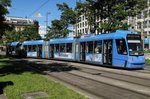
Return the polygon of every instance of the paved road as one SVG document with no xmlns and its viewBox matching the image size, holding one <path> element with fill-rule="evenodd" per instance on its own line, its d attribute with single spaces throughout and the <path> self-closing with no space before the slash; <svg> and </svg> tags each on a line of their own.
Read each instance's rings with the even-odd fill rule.
<svg viewBox="0 0 150 99">
<path fill-rule="evenodd" d="M 42 71 L 48 75 L 60 80 L 64 82 L 74 86 L 85 91 L 90 94 L 91 94 L 96 97 L 106 99 L 149 99 L 150 97 L 150 86 L 148 85 L 150 81 L 150 71 L 147 71 L 145 74 L 145 70 L 133 71 L 123 70 L 107 68 L 90 66 L 90 65 L 75 63 L 68 63 L 59 61 L 49 60 L 29 59 L 29 61 L 36 64 L 32 66 L 32 67 L 41 71 Z M 98 71 L 101 73 L 98 74 L 97 70 Z M 96 99 L 92 97 L 91 97 L 89 98 Z M 130 80 L 135 80 L 135 82 L 133 81 Z M 130 77 L 130 79 L 127 78 Z M 104 70 L 101 72 L 100 71 Z M 95 71 L 95 75 L 94 73 Z"/>
</svg>

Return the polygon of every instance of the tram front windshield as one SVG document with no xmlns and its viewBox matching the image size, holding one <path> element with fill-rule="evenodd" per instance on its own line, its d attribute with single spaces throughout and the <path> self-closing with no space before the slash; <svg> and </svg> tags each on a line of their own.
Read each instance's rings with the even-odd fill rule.
<svg viewBox="0 0 150 99">
<path fill-rule="evenodd" d="M 135 41 L 131 42 L 128 42 L 129 54 L 131 56 L 139 56 L 144 55 L 143 50 L 142 43 L 141 45 L 140 41 Z"/>
</svg>

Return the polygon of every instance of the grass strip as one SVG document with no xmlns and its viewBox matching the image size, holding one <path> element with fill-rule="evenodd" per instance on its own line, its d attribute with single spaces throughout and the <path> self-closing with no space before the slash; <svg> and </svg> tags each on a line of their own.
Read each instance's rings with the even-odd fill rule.
<svg viewBox="0 0 150 99">
<path fill-rule="evenodd" d="M 51 81 L 45 78 L 40 74 L 29 69 L 25 62 L 20 62 L 16 61 L 10 62 L 11 61 L 7 58 L 3 59 L 0 59 L 0 81 L 1 93 L 5 94 L 6 95 L 8 99 L 21 99 L 21 95 L 25 93 L 38 92 L 45 92 L 50 96 L 41 99 L 85 99 L 87 98 L 77 93 L 72 90 L 67 88 L 59 83 L 57 83 L 53 81 Z M 39 97 L 38 99 L 40 99 Z"/>
</svg>

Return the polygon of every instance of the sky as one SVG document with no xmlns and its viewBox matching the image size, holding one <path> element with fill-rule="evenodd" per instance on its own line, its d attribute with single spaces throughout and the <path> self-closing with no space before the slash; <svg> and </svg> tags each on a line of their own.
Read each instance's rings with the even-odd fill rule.
<svg viewBox="0 0 150 99">
<path fill-rule="evenodd" d="M 57 19 L 61 18 L 60 17 L 61 11 L 59 11 L 56 5 L 57 4 L 62 4 L 64 2 L 68 4 L 70 6 L 68 7 L 74 8 L 76 4 L 76 0 L 11 0 L 11 7 L 9 9 L 9 14 L 7 14 L 7 16 L 24 17 L 24 18 L 27 17 L 27 18 L 39 21 L 39 25 L 41 26 L 41 32 L 44 32 L 45 32 L 43 28 L 46 26 L 46 14 L 49 13 L 51 14 L 48 14 L 48 26 L 52 25 L 51 24 L 51 21 Z M 42 33 L 44 34 L 46 33 Z"/>
<path fill-rule="evenodd" d="M 31 19 L 39 21 L 39 24 L 43 26 L 44 25 L 46 25 L 46 13 L 51 13 L 48 16 L 48 25 L 50 25 L 50 22 L 55 19 L 59 19 L 60 17 L 60 15 L 61 11 L 59 11 L 56 5 L 57 4 L 62 4 L 64 2 L 68 4 L 70 8 L 71 7 L 74 8 L 76 4 L 76 0 L 12 0 L 11 5 L 11 7 L 9 9 L 9 14 L 7 16 L 23 17 L 27 17 Z"/>
</svg>

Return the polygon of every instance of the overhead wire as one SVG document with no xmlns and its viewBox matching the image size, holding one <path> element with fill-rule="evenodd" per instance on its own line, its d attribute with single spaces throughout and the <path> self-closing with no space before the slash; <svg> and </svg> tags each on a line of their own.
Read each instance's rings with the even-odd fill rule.
<svg viewBox="0 0 150 99">
<path fill-rule="evenodd" d="M 51 0 L 48 0 L 45 2 L 35 10 L 30 14 L 29 15 L 28 17 L 30 17 L 40 9 Z"/>
</svg>

